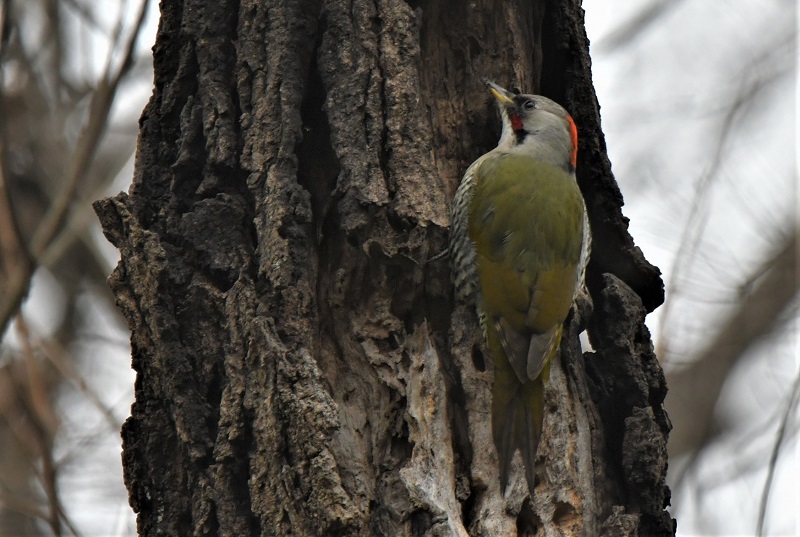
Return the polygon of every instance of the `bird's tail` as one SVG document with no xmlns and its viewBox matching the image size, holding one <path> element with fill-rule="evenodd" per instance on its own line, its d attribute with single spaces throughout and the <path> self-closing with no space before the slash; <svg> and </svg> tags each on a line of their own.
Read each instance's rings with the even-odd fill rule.
<svg viewBox="0 0 800 537">
<path fill-rule="evenodd" d="M 515 451 L 519 448 L 523 461 L 529 489 L 532 496 L 534 490 L 535 464 L 537 449 L 542 432 L 544 408 L 544 390 L 546 381 L 549 377 L 550 361 L 548 357 L 541 373 L 536 379 L 521 382 L 506 356 L 492 327 L 487 327 L 487 342 L 494 366 L 495 375 L 492 398 L 492 432 L 499 459 L 501 487 L 505 490 L 508 480 L 511 464 Z"/>
<path fill-rule="evenodd" d="M 549 362 L 541 375 L 534 380 L 522 384 L 511 367 L 506 369 L 496 367 L 492 403 L 492 431 L 499 458 L 501 487 L 505 490 L 508 480 L 511 462 L 515 451 L 519 449 L 522 457 L 530 493 L 533 494 L 535 479 L 535 464 L 537 449 L 542 432 L 544 403 L 544 378 L 548 378 Z"/>
</svg>

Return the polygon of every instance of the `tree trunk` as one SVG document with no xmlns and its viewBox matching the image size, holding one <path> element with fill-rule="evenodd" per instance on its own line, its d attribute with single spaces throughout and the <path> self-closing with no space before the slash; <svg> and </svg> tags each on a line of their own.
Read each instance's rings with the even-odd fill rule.
<svg viewBox="0 0 800 537">
<path fill-rule="evenodd" d="M 125 478 L 142 535 L 558 535 L 672 535 L 675 527 L 667 512 L 665 383 L 642 320 L 664 297 L 659 273 L 632 243 L 605 152 L 579 1 L 522 2 L 379 1 L 165 0 L 155 49 L 155 91 L 143 115 L 132 191 L 95 204 L 106 234 L 122 253 L 110 282 L 131 327 L 137 398 L 123 432 Z M 446 248 L 449 200 L 467 164 L 496 144 L 500 125 L 481 79 L 485 76 L 554 98 L 571 111 L 580 128 L 579 177 L 595 236 L 588 281 L 595 308 L 588 328 L 595 351 L 581 355 L 578 318 L 571 321 L 551 378 L 535 495 L 529 499 L 521 464 L 515 464 L 507 493 L 502 494 L 488 415 L 492 377 L 472 307 L 453 303 L 447 260 L 435 256 Z"/>
</svg>

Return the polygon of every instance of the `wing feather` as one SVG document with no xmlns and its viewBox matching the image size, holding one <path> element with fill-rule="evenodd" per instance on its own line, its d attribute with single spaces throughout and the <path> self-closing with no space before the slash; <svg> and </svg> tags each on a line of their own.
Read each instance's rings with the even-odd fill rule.
<svg viewBox="0 0 800 537">
<path fill-rule="evenodd" d="M 561 326 L 573 302 L 582 270 L 579 266 L 585 254 L 585 222 L 583 201 L 573 177 L 559 168 L 520 155 L 503 155 L 483 162 L 474 171 L 474 192 L 469 205 L 468 232 L 475 250 L 477 269 L 480 282 L 481 304 L 488 321 L 493 323 L 504 352 L 521 382 L 537 378 L 560 342 Z"/>
</svg>

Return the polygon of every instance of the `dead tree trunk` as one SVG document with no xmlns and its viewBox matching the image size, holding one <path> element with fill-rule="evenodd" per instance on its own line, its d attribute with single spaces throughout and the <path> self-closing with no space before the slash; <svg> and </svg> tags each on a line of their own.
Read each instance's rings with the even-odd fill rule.
<svg viewBox="0 0 800 537">
<path fill-rule="evenodd" d="M 665 383 L 642 320 L 664 297 L 659 273 L 632 243 L 605 152 L 579 0 L 521 2 L 379 1 L 165 0 L 155 49 L 155 91 L 143 114 L 134 181 L 130 192 L 95 204 L 107 237 L 120 249 L 122 259 L 110 281 L 131 327 L 137 398 L 123 432 L 125 478 L 142 535 L 559 535 L 673 535 L 673 522 L 667 512 Z M 484 76 L 552 97 L 569 108 L 580 128 L 579 176 L 595 238 L 589 280 L 595 311 L 588 328 L 595 351 L 582 355 L 573 320 L 551 379 L 537 490 L 531 501 L 518 467 L 506 494 L 501 493 L 488 415 L 492 371 L 483 354 L 474 312 L 453 302 L 446 259 L 428 261 L 446 247 L 449 200 L 467 164 L 495 145 L 499 130 L 490 97 L 479 80 Z"/>
</svg>

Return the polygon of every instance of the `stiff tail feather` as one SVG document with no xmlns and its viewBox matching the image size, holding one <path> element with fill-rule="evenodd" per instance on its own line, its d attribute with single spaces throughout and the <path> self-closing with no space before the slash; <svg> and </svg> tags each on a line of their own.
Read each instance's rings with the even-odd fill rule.
<svg viewBox="0 0 800 537">
<path fill-rule="evenodd" d="M 549 362 L 540 376 L 523 384 L 506 361 L 505 368 L 502 363 L 496 363 L 492 403 L 492 431 L 499 458 L 500 476 L 502 491 L 507 487 L 511 464 L 515 451 L 519 448 L 523 461 L 529 489 L 532 496 L 534 490 L 536 454 L 542 431 L 544 404 L 544 379 L 549 375 Z"/>
</svg>

